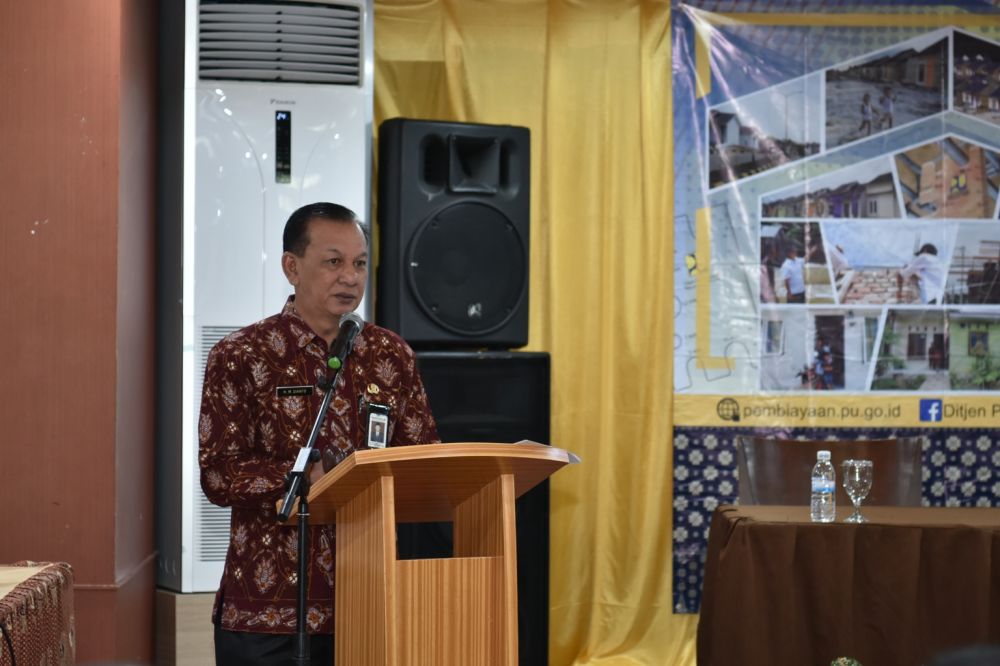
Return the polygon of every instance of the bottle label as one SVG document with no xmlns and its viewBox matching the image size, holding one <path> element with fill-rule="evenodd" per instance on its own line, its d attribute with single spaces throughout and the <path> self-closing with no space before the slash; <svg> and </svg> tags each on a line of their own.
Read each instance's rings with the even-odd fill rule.
<svg viewBox="0 0 1000 666">
<path fill-rule="evenodd" d="M 818 478 L 812 478 L 812 493 L 833 493 L 835 490 L 835 481 Z"/>
</svg>

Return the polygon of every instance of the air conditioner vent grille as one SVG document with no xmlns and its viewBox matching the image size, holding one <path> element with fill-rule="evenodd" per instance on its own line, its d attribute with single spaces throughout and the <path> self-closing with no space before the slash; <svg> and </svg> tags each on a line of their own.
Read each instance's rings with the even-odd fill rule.
<svg viewBox="0 0 1000 666">
<path fill-rule="evenodd" d="M 362 17 L 359 8 L 343 5 L 300 2 L 214 2 L 202 0 L 199 11 L 199 75 L 200 79 L 314 83 L 357 85 L 361 82 Z"/>
<path fill-rule="evenodd" d="M 198 480 L 196 493 L 197 501 L 196 510 L 198 514 L 197 518 L 198 532 L 196 539 L 197 545 L 197 559 L 201 562 L 225 562 L 230 535 L 230 509 L 212 504 L 204 494 Z M 203 326 L 199 338 L 194 413 L 197 418 L 200 413 L 200 406 L 204 375 L 210 351 L 221 339 L 241 328 L 236 326 Z M 200 470 L 196 468 L 194 478 L 200 480 Z M 194 441 L 198 441 L 196 432 Z"/>
<path fill-rule="evenodd" d="M 231 509 L 212 504 L 199 489 L 198 496 L 198 508 L 201 526 L 198 553 L 198 561 L 203 562 L 225 562 L 230 536 L 230 527 Z"/>
</svg>

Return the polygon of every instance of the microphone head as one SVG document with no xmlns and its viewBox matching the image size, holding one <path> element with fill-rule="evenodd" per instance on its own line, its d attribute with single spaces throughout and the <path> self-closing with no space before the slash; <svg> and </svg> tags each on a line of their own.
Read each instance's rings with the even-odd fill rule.
<svg viewBox="0 0 1000 666">
<path fill-rule="evenodd" d="M 339 327 L 342 328 L 349 322 L 353 323 L 359 330 L 364 327 L 364 319 L 357 313 L 352 311 L 342 315 L 339 321 Z"/>
</svg>

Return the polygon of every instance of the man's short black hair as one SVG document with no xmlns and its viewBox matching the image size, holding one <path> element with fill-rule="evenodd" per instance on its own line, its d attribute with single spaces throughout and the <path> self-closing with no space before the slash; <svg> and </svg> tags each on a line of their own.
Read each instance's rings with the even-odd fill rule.
<svg viewBox="0 0 1000 666">
<path fill-rule="evenodd" d="M 933 244 L 927 243 L 920 248 L 916 254 L 917 257 L 921 254 L 926 254 L 937 255 L 937 248 Z"/>
<path fill-rule="evenodd" d="M 335 222 L 356 224 L 361 231 L 367 246 L 369 239 L 368 231 L 353 211 L 348 208 L 338 204 L 326 202 L 316 202 L 301 207 L 292 213 L 286 223 L 283 233 L 283 251 L 292 253 L 299 257 L 303 256 L 309 243 L 308 224 L 312 219 L 318 219 Z"/>
</svg>

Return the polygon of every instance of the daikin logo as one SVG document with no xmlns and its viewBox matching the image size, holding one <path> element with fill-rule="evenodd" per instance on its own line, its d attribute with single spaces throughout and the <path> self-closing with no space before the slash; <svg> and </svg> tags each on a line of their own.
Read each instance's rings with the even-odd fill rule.
<svg viewBox="0 0 1000 666">
<path fill-rule="evenodd" d="M 943 402 L 939 399 L 920 399 L 920 421 L 925 422 L 938 422 L 942 420 L 943 416 Z"/>
</svg>

